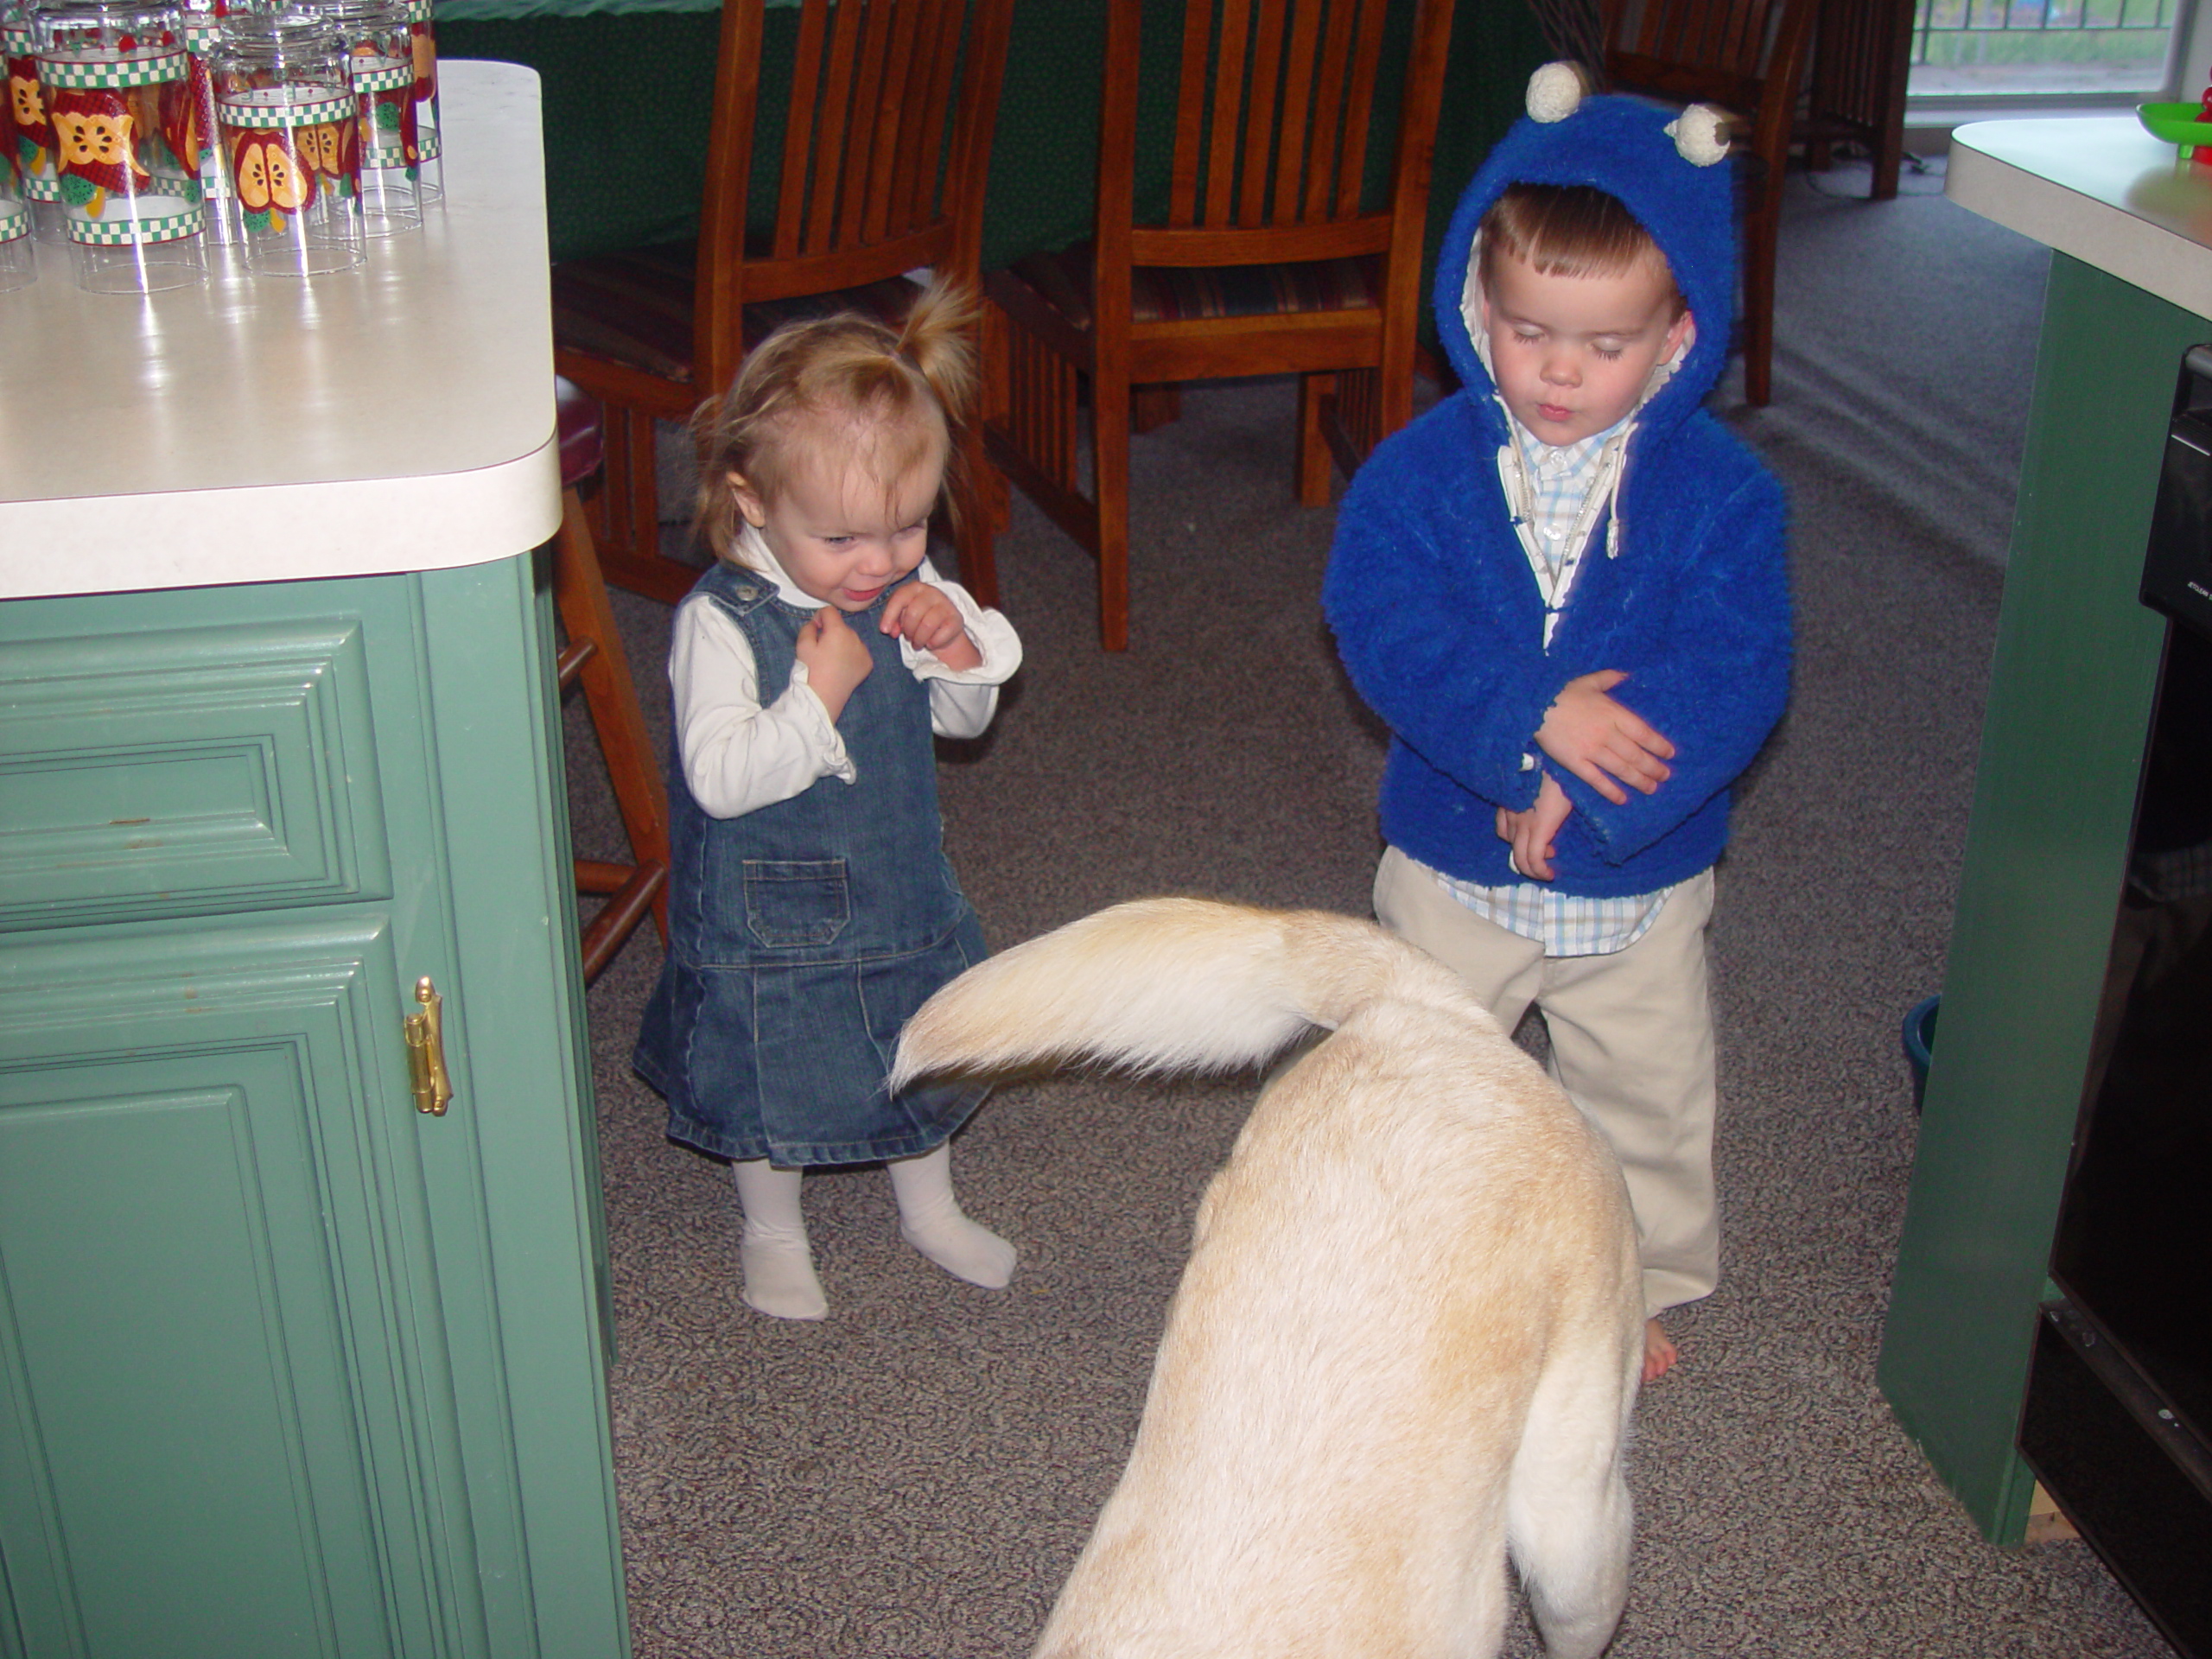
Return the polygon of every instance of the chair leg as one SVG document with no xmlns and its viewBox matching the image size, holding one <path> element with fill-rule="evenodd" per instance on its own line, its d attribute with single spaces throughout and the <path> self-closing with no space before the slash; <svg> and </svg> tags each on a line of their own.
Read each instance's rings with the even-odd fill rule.
<svg viewBox="0 0 2212 1659">
<path fill-rule="evenodd" d="M 1128 492 L 1130 450 L 1131 387 L 1122 374 L 1102 372 L 1093 376 L 1094 494 L 1097 515 L 1097 556 L 1102 645 L 1109 652 L 1127 649 L 1128 632 Z"/>
<path fill-rule="evenodd" d="M 1745 385 L 1747 403 L 1761 408 L 1771 402 L 1775 279 L 1780 203 L 1777 200 L 1770 206 L 1763 202 L 1746 222 L 1744 293 Z"/>
<path fill-rule="evenodd" d="M 645 410 L 607 405 L 602 424 L 605 459 L 598 488 L 601 499 L 595 519 L 607 539 L 598 562 L 605 581 L 673 606 L 683 601 L 700 573 L 695 569 L 660 556 L 654 418 Z"/>
<path fill-rule="evenodd" d="M 1325 417 L 1337 389 L 1337 376 L 1327 373 L 1309 373 L 1299 377 L 1298 433 L 1295 494 L 1302 506 L 1313 507 L 1328 505 L 1332 460 L 1325 429 Z"/>
<path fill-rule="evenodd" d="M 1003 514 L 1003 506 L 993 507 L 994 494 L 1002 503 L 1007 486 L 984 454 L 980 424 L 965 430 L 959 437 L 965 477 L 960 505 L 958 548 L 961 579 L 977 603 L 989 609 L 1000 604 L 995 556 L 995 512 Z"/>
<path fill-rule="evenodd" d="M 983 306 L 981 329 L 981 374 L 979 402 L 973 426 L 976 440 L 971 454 L 975 465 L 972 475 L 990 532 L 995 536 L 1007 532 L 1011 522 L 1010 486 L 1005 475 L 988 461 L 981 435 L 993 427 L 1003 431 L 1009 426 L 1013 394 L 1010 362 L 1012 349 L 1005 313 L 996 305 L 987 302 Z"/>
<path fill-rule="evenodd" d="M 1180 410 L 1180 385 L 1170 382 L 1131 386 L 1132 429 L 1140 435 L 1179 420 Z"/>
<path fill-rule="evenodd" d="M 563 683 L 580 679 L 631 848 L 631 866 L 577 861 L 580 890 L 613 893 L 585 933 L 583 953 L 587 983 L 620 947 L 649 906 L 665 941 L 667 926 L 665 886 L 671 858 L 664 788 L 581 501 L 574 489 L 564 492 L 562 524 L 555 537 L 553 573 L 554 598 L 570 645 L 563 654 Z"/>
</svg>

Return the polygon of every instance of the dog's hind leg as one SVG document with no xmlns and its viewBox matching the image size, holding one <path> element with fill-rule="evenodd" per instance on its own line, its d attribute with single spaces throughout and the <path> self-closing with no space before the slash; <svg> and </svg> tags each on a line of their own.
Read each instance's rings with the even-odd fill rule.
<svg viewBox="0 0 2212 1659">
<path fill-rule="evenodd" d="M 1632 1530 L 1630 1503 L 1621 1461 L 1632 1393 L 1626 1377 L 1592 1374 L 1589 1368 L 1563 1379 L 1557 1365 L 1539 1387 L 1511 1471 L 1508 1500 L 1508 1543 L 1529 1593 L 1532 1611 L 1551 1659 L 1595 1659 L 1609 1643 L 1625 1604 Z M 1596 1368 L 1601 1373 L 1618 1370 L 1609 1357 Z"/>
</svg>

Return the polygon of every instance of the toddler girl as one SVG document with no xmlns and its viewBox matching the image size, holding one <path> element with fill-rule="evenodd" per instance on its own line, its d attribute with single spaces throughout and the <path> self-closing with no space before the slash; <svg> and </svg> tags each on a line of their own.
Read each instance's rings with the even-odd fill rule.
<svg viewBox="0 0 2212 1659">
<path fill-rule="evenodd" d="M 979 926 L 942 851 L 931 733 L 965 739 L 985 730 L 1021 652 L 1006 619 L 938 577 L 926 556 L 928 524 L 953 456 L 950 426 L 975 389 L 970 303 L 932 286 L 898 330 L 853 315 L 786 326 L 747 356 L 728 396 L 700 410 L 700 523 L 718 558 L 677 610 L 670 665 L 682 787 L 671 786 L 673 861 L 667 958 L 641 1027 L 633 1064 L 669 1101 L 671 1137 L 732 1160 L 744 1222 L 741 1255 L 746 1302 L 779 1318 L 822 1319 L 827 1310 L 800 1217 L 803 1167 L 887 1160 L 904 1238 L 956 1277 L 996 1288 L 1010 1280 L 1014 1249 L 961 1213 L 951 1191 L 948 1138 L 982 1099 L 981 1086 L 941 1083 L 890 1096 L 884 1081 L 898 1033 L 925 997 L 986 954 Z"/>
</svg>

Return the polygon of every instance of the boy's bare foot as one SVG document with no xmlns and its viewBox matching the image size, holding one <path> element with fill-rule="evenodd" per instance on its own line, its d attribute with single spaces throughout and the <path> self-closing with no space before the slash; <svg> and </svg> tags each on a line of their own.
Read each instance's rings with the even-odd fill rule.
<svg viewBox="0 0 2212 1659">
<path fill-rule="evenodd" d="M 1647 1319 L 1644 1333 L 1644 1355 L 1642 1378 L 1643 1383 L 1649 1384 L 1673 1367 L 1679 1357 L 1677 1346 L 1668 1336 L 1656 1318 Z"/>
</svg>

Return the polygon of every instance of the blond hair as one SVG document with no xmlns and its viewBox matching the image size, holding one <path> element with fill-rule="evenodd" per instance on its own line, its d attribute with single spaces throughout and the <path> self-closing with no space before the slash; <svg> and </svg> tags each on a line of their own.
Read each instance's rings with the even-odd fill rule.
<svg viewBox="0 0 2212 1659">
<path fill-rule="evenodd" d="M 1519 183 L 1509 186 L 1485 212 L 1479 226 L 1478 276 L 1485 294 L 1491 287 L 1499 258 L 1516 257 L 1545 276 L 1620 276 L 1648 259 L 1667 276 L 1676 317 L 1688 307 L 1668 261 L 1650 233 L 1614 195 L 1592 187 Z"/>
<path fill-rule="evenodd" d="M 783 325 L 747 355 L 727 395 L 702 404 L 691 423 L 701 464 L 695 524 L 719 558 L 742 564 L 734 474 L 764 499 L 773 499 L 802 469 L 821 463 L 819 440 L 835 435 L 850 442 L 845 462 L 862 467 L 888 496 L 921 465 L 940 460 L 948 486 L 956 484 L 961 457 L 953 435 L 967 418 L 979 378 L 973 335 L 980 308 L 971 291 L 937 280 L 922 289 L 898 327 L 854 312 Z M 940 503 L 957 521 L 957 487 L 944 488 Z"/>
</svg>

